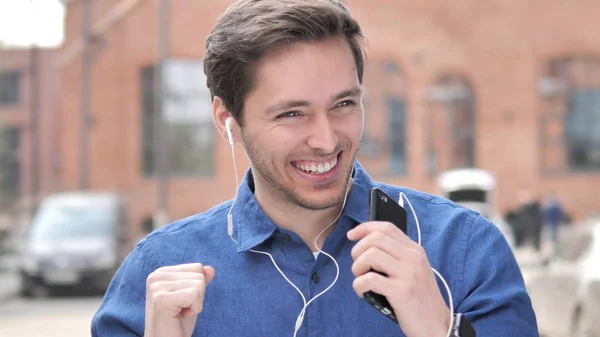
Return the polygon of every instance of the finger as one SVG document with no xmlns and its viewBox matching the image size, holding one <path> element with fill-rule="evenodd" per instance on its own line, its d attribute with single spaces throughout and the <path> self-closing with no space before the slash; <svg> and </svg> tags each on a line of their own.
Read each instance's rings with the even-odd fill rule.
<svg viewBox="0 0 600 337">
<path fill-rule="evenodd" d="M 152 284 L 150 289 L 153 293 L 162 292 L 160 291 L 167 292 L 172 292 L 188 288 L 203 288 L 207 285 L 204 279 L 200 280 L 201 279 L 180 279 L 182 280 L 167 281 L 163 281 Z"/>
<path fill-rule="evenodd" d="M 356 278 L 353 282 L 353 288 L 357 295 L 362 298 L 366 292 L 371 291 L 382 295 L 387 297 L 391 290 L 393 286 L 392 282 L 386 277 L 375 272 L 369 272 Z"/>
<path fill-rule="evenodd" d="M 398 276 L 400 272 L 398 266 L 400 262 L 387 253 L 376 247 L 371 247 L 356 259 L 351 268 L 353 274 L 357 277 L 359 277 L 368 272 L 372 269 L 386 274 L 389 276 Z"/>
<path fill-rule="evenodd" d="M 416 245 L 416 243 L 409 238 L 404 232 L 390 222 L 371 221 L 363 223 L 350 230 L 347 234 L 348 239 L 352 241 L 356 241 L 361 239 L 369 234 L 373 232 L 378 231 L 382 232 L 388 235 L 394 239 L 408 246 Z"/>
<path fill-rule="evenodd" d="M 214 278 L 216 273 L 214 268 L 210 266 L 205 266 L 203 269 L 206 281 L 207 284 L 211 282 Z"/>
<path fill-rule="evenodd" d="M 400 260 L 404 255 L 411 254 L 404 251 L 412 249 L 397 241 L 387 234 L 380 231 L 371 232 L 371 233 L 359 240 L 357 244 L 352 248 L 351 253 L 352 258 L 355 260 L 367 250 L 372 247 L 375 247 L 380 249 L 387 253 L 396 259 Z"/>
<path fill-rule="evenodd" d="M 183 314 L 187 315 L 192 314 L 198 314 L 203 310 L 204 287 L 199 288 L 186 288 L 170 292 L 162 291 L 153 295 L 154 301 L 153 308 L 159 308 L 168 312 L 174 317 Z"/>
<path fill-rule="evenodd" d="M 157 270 L 148 276 L 147 281 L 147 287 L 151 287 L 153 284 L 166 281 L 187 280 L 205 280 L 205 276 L 203 273 L 181 272 L 168 272 Z"/>
<path fill-rule="evenodd" d="M 186 264 L 182 264 L 169 266 L 164 266 L 158 269 L 156 270 L 158 271 L 173 272 L 190 272 L 203 273 L 203 265 L 200 263 L 190 263 Z"/>
</svg>

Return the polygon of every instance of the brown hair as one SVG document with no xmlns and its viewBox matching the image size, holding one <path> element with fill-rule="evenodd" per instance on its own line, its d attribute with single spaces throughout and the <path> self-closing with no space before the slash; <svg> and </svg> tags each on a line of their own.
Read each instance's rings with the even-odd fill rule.
<svg viewBox="0 0 600 337">
<path fill-rule="evenodd" d="M 245 98 L 255 85 L 255 65 L 262 55 L 275 46 L 302 41 L 316 41 L 334 37 L 343 37 L 348 41 L 355 60 L 358 78 L 361 84 L 364 70 L 364 50 L 361 43 L 364 39 L 360 27 L 345 5 L 336 0 L 240 0 L 230 7 L 219 20 L 207 40 L 204 68 L 212 100 L 216 96 L 220 97 L 239 125 L 243 125 L 242 112 Z"/>
</svg>

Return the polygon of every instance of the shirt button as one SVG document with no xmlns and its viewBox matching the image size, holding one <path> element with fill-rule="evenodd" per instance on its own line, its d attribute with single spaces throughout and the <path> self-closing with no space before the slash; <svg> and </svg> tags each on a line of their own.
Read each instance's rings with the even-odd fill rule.
<svg viewBox="0 0 600 337">
<path fill-rule="evenodd" d="M 283 238 L 284 242 L 290 242 L 291 240 L 291 236 L 287 234 L 284 234 Z"/>
<path fill-rule="evenodd" d="M 315 283 L 319 283 L 320 279 L 320 278 L 319 274 L 315 272 L 315 273 L 312 274 L 312 281 Z"/>
</svg>

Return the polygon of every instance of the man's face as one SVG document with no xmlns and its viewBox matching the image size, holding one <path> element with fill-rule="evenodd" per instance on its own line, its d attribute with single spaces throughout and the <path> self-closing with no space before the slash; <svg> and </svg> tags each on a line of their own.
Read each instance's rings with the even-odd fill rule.
<svg viewBox="0 0 600 337">
<path fill-rule="evenodd" d="M 343 39 L 332 39 L 316 42 L 304 42 L 278 47 L 270 51 L 260 60 L 256 70 L 257 87 L 247 96 L 244 106 L 242 140 L 252 166 L 256 182 L 267 193 L 274 193 L 288 202 L 307 209 L 318 210 L 329 208 L 342 202 L 357 150 L 362 136 L 364 120 L 361 91 L 354 59 L 348 43 Z"/>
</svg>

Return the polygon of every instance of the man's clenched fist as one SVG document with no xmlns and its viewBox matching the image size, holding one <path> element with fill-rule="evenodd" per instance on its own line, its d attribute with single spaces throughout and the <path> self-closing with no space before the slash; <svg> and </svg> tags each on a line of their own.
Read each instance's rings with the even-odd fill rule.
<svg viewBox="0 0 600 337">
<path fill-rule="evenodd" d="M 215 270 L 209 266 L 204 266 L 199 263 L 192 263 L 159 268 L 148 276 L 146 286 L 146 304 L 145 337 L 191 337 L 197 320 L 197 316 L 203 309 L 203 303 L 206 286 L 211 282 L 215 275 Z"/>
</svg>

